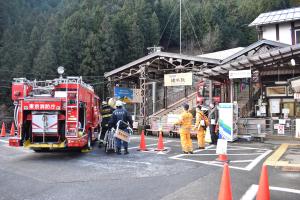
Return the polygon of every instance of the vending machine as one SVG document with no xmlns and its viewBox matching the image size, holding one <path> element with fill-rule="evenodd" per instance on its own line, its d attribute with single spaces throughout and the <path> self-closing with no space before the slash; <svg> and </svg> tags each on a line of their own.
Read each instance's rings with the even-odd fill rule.
<svg viewBox="0 0 300 200">
<path fill-rule="evenodd" d="M 232 142 L 233 141 L 237 139 L 238 129 L 237 123 L 238 121 L 238 104 L 236 103 L 220 103 L 219 106 L 219 133 L 222 137 L 222 138 Z"/>
</svg>

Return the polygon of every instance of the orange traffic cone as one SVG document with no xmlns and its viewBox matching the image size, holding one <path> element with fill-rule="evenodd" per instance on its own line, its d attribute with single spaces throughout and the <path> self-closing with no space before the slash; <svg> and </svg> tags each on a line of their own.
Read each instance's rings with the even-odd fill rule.
<svg viewBox="0 0 300 200">
<path fill-rule="evenodd" d="M 162 131 L 161 133 L 160 131 L 159 136 L 157 147 L 155 150 L 156 151 L 165 151 L 166 149 L 165 150 L 163 140 Z"/>
<path fill-rule="evenodd" d="M 256 196 L 256 200 L 270 200 L 270 194 L 268 178 L 268 173 L 267 166 L 265 165 L 263 165 L 261 174 L 260 179 L 258 191 Z"/>
<path fill-rule="evenodd" d="M 144 130 L 142 130 L 140 142 L 140 146 L 138 150 L 139 151 L 148 151 L 147 147 L 146 149 L 146 144 L 145 139 Z"/>
<path fill-rule="evenodd" d="M 231 186 L 230 175 L 229 168 L 227 163 L 225 163 L 224 166 L 223 173 L 222 177 L 221 182 L 219 193 L 218 200 L 232 200 L 232 193 Z"/>
<path fill-rule="evenodd" d="M 1 137 L 6 137 L 6 131 L 4 121 L 2 124 L 1 135 Z"/>
<path fill-rule="evenodd" d="M 10 132 L 10 136 L 13 137 L 15 136 L 15 128 L 14 123 L 12 123 Z"/>
<path fill-rule="evenodd" d="M 228 161 L 228 156 L 225 154 L 219 154 L 219 157 L 218 155 L 217 161 L 224 162 L 228 162 L 229 160 Z"/>
</svg>

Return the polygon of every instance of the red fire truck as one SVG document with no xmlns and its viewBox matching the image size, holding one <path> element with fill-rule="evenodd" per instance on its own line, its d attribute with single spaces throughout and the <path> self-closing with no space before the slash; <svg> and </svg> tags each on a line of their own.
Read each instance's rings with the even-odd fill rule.
<svg viewBox="0 0 300 200">
<path fill-rule="evenodd" d="M 92 86 L 84 83 L 81 77 L 62 77 L 62 72 L 60 78 L 52 80 L 40 81 L 30 81 L 24 78 L 15 78 L 12 84 L 12 99 L 15 105 L 15 109 L 14 114 L 15 124 L 18 129 L 18 136 L 9 139 L 9 146 L 23 146 L 37 151 L 46 151 L 53 149 L 80 148 L 78 149 L 90 148 L 93 141 L 97 140 L 100 129 L 99 124 L 100 113 L 99 110 L 99 98 L 95 93 Z M 61 67 L 59 71 L 64 71 Z"/>
</svg>

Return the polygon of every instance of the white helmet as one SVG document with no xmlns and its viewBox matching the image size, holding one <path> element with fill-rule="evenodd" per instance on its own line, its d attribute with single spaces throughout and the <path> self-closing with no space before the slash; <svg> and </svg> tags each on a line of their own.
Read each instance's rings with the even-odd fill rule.
<svg viewBox="0 0 300 200">
<path fill-rule="evenodd" d="M 122 101 L 118 100 L 117 100 L 115 105 L 117 106 L 115 107 L 120 107 L 124 105 Z"/>
<path fill-rule="evenodd" d="M 111 98 L 110 98 L 108 102 L 108 105 L 112 107 L 113 109 L 115 106 L 115 99 Z"/>
</svg>

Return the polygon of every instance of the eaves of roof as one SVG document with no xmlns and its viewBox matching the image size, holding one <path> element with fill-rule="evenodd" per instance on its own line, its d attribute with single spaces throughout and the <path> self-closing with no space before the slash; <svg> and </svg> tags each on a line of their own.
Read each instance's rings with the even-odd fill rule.
<svg viewBox="0 0 300 200">
<path fill-rule="evenodd" d="M 268 40 L 260 40 L 252 44 L 240 51 L 223 60 L 222 60 L 221 64 L 224 64 L 229 62 L 237 58 L 254 49 L 258 47 L 259 46 L 264 45 L 268 45 L 281 48 L 289 46 L 290 45 L 274 41 Z"/>
<path fill-rule="evenodd" d="M 137 65 L 139 65 L 148 61 L 155 58 L 160 57 L 164 57 L 176 59 L 188 60 L 197 62 L 213 64 L 220 64 L 221 60 L 208 58 L 194 56 L 190 56 L 181 54 L 165 52 L 156 52 L 154 53 L 153 53 L 138 59 L 120 67 L 104 74 L 105 79 L 106 78 L 123 71 Z"/>
</svg>

